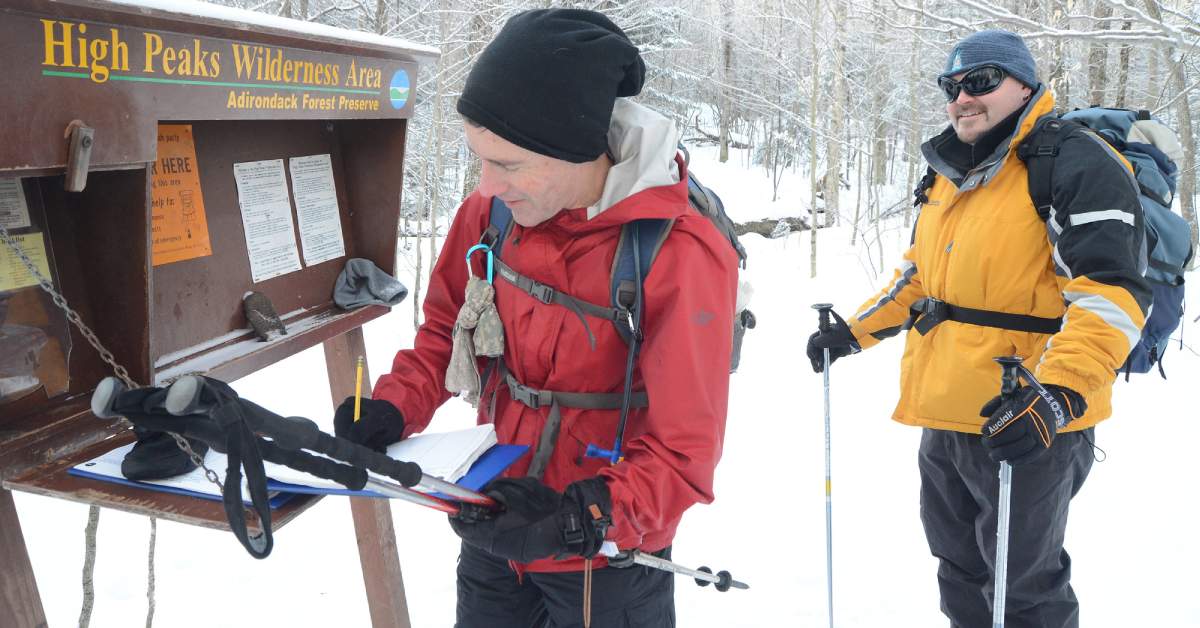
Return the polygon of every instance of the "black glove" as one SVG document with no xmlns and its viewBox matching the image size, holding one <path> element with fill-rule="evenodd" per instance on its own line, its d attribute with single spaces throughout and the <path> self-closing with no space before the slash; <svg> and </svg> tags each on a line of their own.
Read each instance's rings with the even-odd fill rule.
<svg viewBox="0 0 1200 628">
<path fill-rule="evenodd" d="M 833 320 L 829 330 L 816 332 L 809 336 L 806 352 L 815 373 L 823 372 L 824 366 L 823 349 L 829 349 L 830 365 L 839 358 L 861 351 L 861 348 L 843 319 L 834 311 L 830 310 Z"/>
<path fill-rule="evenodd" d="M 385 451 L 387 446 L 402 439 L 405 426 L 404 418 L 398 409 L 388 401 L 361 398 L 360 415 L 359 421 L 354 421 L 354 412 L 355 398 L 351 396 L 346 398 L 337 408 L 334 418 L 334 427 L 335 435 L 381 452 Z"/>
<path fill-rule="evenodd" d="M 1064 426 L 1071 420 L 1080 418 L 1085 413 L 1087 405 L 1082 396 L 1071 389 L 1054 385 L 1043 385 L 1044 393 L 1036 387 L 1025 385 L 1008 397 L 997 396 L 986 403 L 979 414 L 990 419 L 982 426 L 983 444 L 991 459 L 997 462 L 1007 461 L 1014 466 L 1032 461 L 1049 449 L 1060 426 Z"/>
<path fill-rule="evenodd" d="M 515 479 L 499 479 L 490 483 L 484 492 L 502 504 L 503 510 L 480 517 L 478 511 L 464 508 L 464 514 L 450 517 L 450 523 L 455 532 L 466 542 L 498 557 L 522 563 L 558 556 L 577 555 L 590 558 L 599 551 L 610 521 L 611 499 L 606 483 L 600 476 L 573 483 L 561 494 L 532 477 Z"/>
</svg>

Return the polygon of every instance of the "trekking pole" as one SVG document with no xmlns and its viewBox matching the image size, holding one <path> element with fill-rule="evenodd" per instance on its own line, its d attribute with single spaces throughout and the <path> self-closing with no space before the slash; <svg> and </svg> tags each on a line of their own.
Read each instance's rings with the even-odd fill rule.
<svg viewBox="0 0 1200 628">
<path fill-rule="evenodd" d="M 829 627 L 833 628 L 833 614 L 832 525 L 831 476 L 831 432 L 830 409 L 830 351 L 826 347 L 823 351 L 824 424 L 825 432 L 825 494 L 826 516 L 827 582 L 828 613 Z M 829 303 L 819 303 L 811 306 L 819 312 L 819 331 L 827 332 L 831 329 L 830 318 L 830 312 L 833 305 Z"/>
<path fill-rule="evenodd" d="M 1001 461 L 999 472 L 999 498 L 997 519 L 997 539 L 994 574 L 993 628 L 1003 628 L 1004 624 L 1007 583 L 1007 570 L 1012 474 L 1011 465 L 1006 461 Z M 1018 369 L 1022 369 L 1022 358 L 1015 356 L 993 358 L 1001 365 L 1002 371 L 1001 396 L 1007 397 L 1015 393 L 1019 386 Z"/>
<path fill-rule="evenodd" d="M 380 475 L 366 475 L 366 488 L 382 494 L 453 515 L 483 518 L 491 516 L 502 506 L 490 496 L 425 474 L 416 463 L 399 461 L 363 446 L 322 432 L 313 421 L 299 417 L 283 417 L 239 396 L 230 388 L 222 383 L 202 377 L 186 376 L 175 382 L 168 390 L 164 406 L 167 412 L 175 416 L 200 414 L 210 416 L 224 405 L 236 405 L 253 430 L 269 437 L 282 448 L 294 450 L 306 449 L 329 456 L 336 461 L 367 469 Z M 614 566 L 639 565 L 692 577 L 702 586 L 712 583 L 722 593 L 730 588 L 749 589 L 748 585 L 733 579 L 728 571 L 721 571 L 714 575 L 707 566 L 692 570 L 671 561 L 643 553 L 638 550 L 619 551 L 615 544 L 607 543 L 602 552 L 613 557 Z M 450 501 L 415 490 L 417 488 L 435 491 L 457 501 Z M 303 469 L 311 472 L 317 469 Z"/>
<path fill-rule="evenodd" d="M 618 550 L 615 544 L 607 541 L 601 547 L 600 554 L 608 557 L 608 565 L 615 568 L 625 568 L 636 564 L 693 578 L 698 586 L 704 587 L 713 584 L 718 591 L 723 592 L 733 588 L 748 590 L 750 586 L 732 578 L 730 572 L 723 570 L 714 574 L 710 568 L 702 566 L 697 569 L 690 569 L 667 559 L 648 554 L 636 549 L 630 550 Z"/>
<path fill-rule="evenodd" d="M 437 492 L 460 502 L 491 508 L 497 504 L 490 497 L 426 474 L 414 463 L 395 460 L 384 454 L 350 441 L 325 434 L 310 420 L 297 417 L 283 417 L 239 396 L 228 386 L 203 377 L 185 376 L 169 386 L 164 406 L 167 412 L 177 416 L 196 414 L 210 415 L 223 404 L 237 404 L 255 431 L 263 433 L 285 448 L 293 450 L 307 449 L 386 477 L 367 477 L 367 484 L 381 493 L 446 512 L 457 511 L 459 506 L 412 489 L 419 489 Z"/>
</svg>

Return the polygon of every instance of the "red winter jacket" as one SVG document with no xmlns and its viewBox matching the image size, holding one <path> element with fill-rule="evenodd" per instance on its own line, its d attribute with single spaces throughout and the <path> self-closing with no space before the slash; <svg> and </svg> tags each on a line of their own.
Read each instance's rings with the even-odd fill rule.
<svg viewBox="0 0 1200 628">
<path fill-rule="evenodd" d="M 585 208 L 565 210 L 532 229 L 514 223 L 501 256 L 515 271 L 583 300 L 609 305 L 610 272 L 622 224 L 640 217 L 677 219 L 644 282 L 644 339 L 635 373 L 635 390 L 647 390 L 649 407 L 629 412 L 624 445 L 625 460 L 611 467 L 604 459 L 584 458 L 586 444 L 612 445 L 620 411 L 562 408 L 559 440 L 542 479 L 548 486 L 561 491 L 573 481 L 599 475 L 607 478 L 613 502 L 613 524 L 607 536 L 621 548 L 656 551 L 670 545 L 683 512 L 694 503 L 713 501 L 713 472 L 721 453 L 727 406 L 730 353 L 737 280 L 737 259 L 729 244 L 715 227 L 688 205 L 686 168 L 679 159 L 680 183 L 636 192 L 588 221 Z M 498 279 L 495 298 L 505 333 L 505 362 L 516 378 L 529 387 L 567 392 L 621 392 L 627 349 L 611 322 L 587 317 L 597 345 L 592 351 L 582 322 L 564 306 L 543 303 Z M 414 349 L 397 353 L 391 372 L 378 379 L 372 396 L 396 404 L 407 421 L 405 436 L 424 430 L 436 409 L 450 397 L 442 384 L 451 353 L 453 327 L 464 298 L 467 248 L 477 244 L 488 225 L 491 199 L 475 192 L 460 206 L 433 271 L 424 305 L 425 321 L 416 335 Z M 507 388 L 493 375 L 481 395 L 479 423 L 487 422 L 492 390 L 499 384 L 494 419 L 498 442 L 536 446 L 550 408 L 532 409 L 510 399 Z M 531 571 L 571 571 L 583 569 L 579 558 L 561 561 L 539 560 L 525 567 Z M 531 456 L 525 456 L 505 473 L 512 478 L 526 475 Z M 476 276 L 484 276 L 483 254 L 472 259 Z"/>
</svg>

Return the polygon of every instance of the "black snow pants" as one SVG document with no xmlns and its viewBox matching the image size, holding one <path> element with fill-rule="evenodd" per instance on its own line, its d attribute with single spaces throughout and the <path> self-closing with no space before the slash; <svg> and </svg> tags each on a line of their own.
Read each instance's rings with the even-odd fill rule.
<svg viewBox="0 0 1200 628">
<path fill-rule="evenodd" d="M 978 435 L 925 428 L 919 452 L 921 518 L 932 554 L 939 559 L 938 578 L 942 609 L 954 628 L 978 628 L 992 625 L 991 617 L 999 487 L 998 464 L 990 460 Z M 1079 628 L 1079 604 L 1070 585 L 1070 559 L 1063 547 L 1069 503 L 1085 481 L 1093 462 L 1092 429 L 1057 435 L 1049 452 L 1032 462 L 1013 467 L 1005 624 L 1007 628 Z"/>
<path fill-rule="evenodd" d="M 457 613 L 456 628 L 575 628 L 583 626 L 583 572 L 541 573 L 525 572 L 520 579 L 505 560 L 463 542 L 457 570 Z M 672 628 L 676 625 L 672 573 L 636 565 L 627 568 L 603 568 L 592 571 L 591 626 L 598 628 Z M 670 547 L 654 555 L 670 559 Z"/>
</svg>

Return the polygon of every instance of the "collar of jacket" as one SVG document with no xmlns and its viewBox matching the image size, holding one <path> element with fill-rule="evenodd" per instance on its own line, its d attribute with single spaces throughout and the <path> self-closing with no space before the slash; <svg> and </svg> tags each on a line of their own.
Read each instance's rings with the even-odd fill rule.
<svg viewBox="0 0 1200 628">
<path fill-rule="evenodd" d="M 675 167 L 675 157 L 678 151 L 679 133 L 675 123 L 670 119 L 648 108 L 624 98 L 619 98 L 615 101 L 608 137 L 609 151 L 614 163 L 608 173 L 602 194 L 596 205 L 588 208 L 588 219 L 594 218 L 626 198 L 650 188 L 673 185 L 681 180 L 681 171 Z"/>
<path fill-rule="evenodd" d="M 1055 102 L 1052 94 L 1043 83 L 1030 99 L 1030 103 L 1025 108 L 1016 124 L 1013 132 L 1006 138 L 1000 141 L 990 155 L 980 161 L 976 166 L 965 172 L 951 163 L 947 157 L 949 145 L 957 140 L 952 127 L 948 127 L 940 134 L 922 144 L 921 149 L 926 160 L 934 170 L 954 184 L 960 193 L 985 185 L 1003 167 L 1007 156 L 1028 134 L 1038 119 L 1053 112 Z"/>
</svg>

